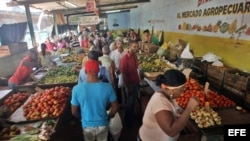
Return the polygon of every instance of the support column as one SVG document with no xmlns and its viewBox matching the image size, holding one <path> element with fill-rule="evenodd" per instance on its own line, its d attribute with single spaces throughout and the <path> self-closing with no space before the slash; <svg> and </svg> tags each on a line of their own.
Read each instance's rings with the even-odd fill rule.
<svg viewBox="0 0 250 141">
<path fill-rule="evenodd" d="M 57 22 L 57 18 L 56 13 L 53 13 L 54 24 L 55 32 L 56 36 L 59 37 L 58 29 Z"/>
<path fill-rule="evenodd" d="M 35 38 L 34 30 L 33 25 L 32 18 L 29 6 L 27 3 L 26 5 L 24 5 L 26 13 L 27 20 L 30 34 L 32 42 L 33 47 L 37 47 L 36 41 Z"/>
</svg>

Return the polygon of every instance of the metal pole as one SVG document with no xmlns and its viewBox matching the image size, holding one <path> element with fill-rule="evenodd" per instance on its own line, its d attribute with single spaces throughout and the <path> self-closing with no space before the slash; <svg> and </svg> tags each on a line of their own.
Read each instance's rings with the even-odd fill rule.
<svg viewBox="0 0 250 141">
<path fill-rule="evenodd" d="M 58 29 L 57 20 L 56 13 L 53 13 L 54 25 L 56 37 L 59 37 Z"/>
<path fill-rule="evenodd" d="M 33 47 L 37 47 L 36 41 L 35 38 L 34 30 L 33 25 L 32 18 L 29 6 L 28 4 L 24 5 L 25 7 L 26 15 L 29 28 L 31 38 Z"/>
</svg>

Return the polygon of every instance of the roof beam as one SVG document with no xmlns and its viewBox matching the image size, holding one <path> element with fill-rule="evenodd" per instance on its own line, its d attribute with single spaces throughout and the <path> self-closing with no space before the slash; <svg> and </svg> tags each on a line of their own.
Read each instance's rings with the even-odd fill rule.
<svg viewBox="0 0 250 141">
<path fill-rule="evenodd" d="M 132 6 L 134 7 L 122 8 L 113 9 L 109 9 L 101 10 L 100 8 L 100 12 L 103 13 L 107 11 L 112 11 L 110 10 L 114 11 L 117 10 L 121 10 L 121 12 L 128 11 L 132 8 L 137 8 L 137 6 Z M 68 16 L 77 15 L 84 14 L 82 15 L 87 14 L 91 14 L 95 15 L 95 13 L 93 12 L 80 12 L 76 13 L 66 14 L 63 16 Z"/>
<path fill-rule="evenodd" d="M 123 5 L 133 4 L 137 4 L 141 3 L 150 2 L 150 0 L 139 0 L 135 1 L 131 1 L 123 2 L 115 3 L 105 4 L 101 5 L 97 3 L 97 8 L 105 7 L 116 6 L 122 5 L 125 6 Z M 55 13 L 58 12 L 66 13 L 69 12 L 74 12 L 80 10 L 86 9 L 86 7 L 80 7 L 76 8 L 73 8 L 65 10 L 66 9 L 56 10 L 51 11 L 52 13 L 55 12 Z"/>
<path fill-rule="evenodd" d="M 25 5 L 36 4 L 45 3 L 54 2 L 65 1 L 63 0 L 26 0 L 24 1 L 12 1 L 8 3 L 5 4 L 9 7 L 16 6 Z"/>
</svg>

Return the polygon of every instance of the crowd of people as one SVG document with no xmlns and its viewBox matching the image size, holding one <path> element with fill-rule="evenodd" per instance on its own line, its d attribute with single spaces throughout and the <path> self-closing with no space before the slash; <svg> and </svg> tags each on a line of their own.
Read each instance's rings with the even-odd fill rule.
<svg viewBox="0 0 250 141">
<path fill-rule="evenodd" d="M 93 32 L 82 32 L 79 36 L 75 35 L 70 32 L 66 38 L 57 40 L 59 42 L 53 42 L 48 38 L 45 43 L 41 44 L 42 58 L 50 57 L 53 51 L 63 48 L 80 48 L 77 52 L 78 58 L 82 60 L 80 68 L 71 71 L 79 71 L 79 76 L 78 83 L 72 88 L 71 109 L 72 115 L 81 120 L 85 141 L 107 141 L 109 130 L 109 120 L 113 118 L 121 107 L 125 109 L 124 125 L 128 127 L 132 125 L 135 117 L 134 113 L 136 101 L 138 97 L 139 85 L 141 80 L 138 69 L 139 65 L 137 57 L 139 36 L 135 33 L 133 29 L 129 29 L 129 36 L 121 36 L 114 38 L 111 32 L 108 32 L 106 37 L 99 33 Z M 164 73 L 166 74 L 157 76 L 156 84 L 162 89 L 158 92 L 155 92 L 150 100 L 145 112 L 142 125 L 139 131 L 138 140 L 148 141 L 157 140 L 175 140 L 187 122 L 189 113 L 199 104 L 197 98 L 191 98 L 185 111 L 178 117 L 175 110 L 175 106 L 172 101 L 179 96 L 185 89 L 186 78 L 183 73 L 177 70 L 171 70 Z M 9 80 L 9 87 L 15 90 L 15 86 L 26 80 L 34 67 L 42 66 L 38 62 L 38 55 L 37 51 L 31 50 L 25 58 L 21 60 L 20 64 L 13 76 Z M 148 30 L 144 30 L 144 42 L 148 43 L 151 42 L 151 36 Z M 51 63 L 51 59 L 44 59 L 42 64 L 45 65 Z M 128 48 L 124 49 L 124 41 L 128 41 Z M 118 141 L 120 133 L 112 136 Z M 107 78 L 107 82 L 101 81 L 100 76 Z"/>
</svg>

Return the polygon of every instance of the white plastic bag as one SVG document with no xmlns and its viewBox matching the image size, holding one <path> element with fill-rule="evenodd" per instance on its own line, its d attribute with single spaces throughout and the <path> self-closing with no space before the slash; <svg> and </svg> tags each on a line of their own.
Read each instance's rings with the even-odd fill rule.
<svg viewBox="0 0 250 141">
<path fill-rule="evenodd" d="M 113 135 L 119 134 L 122 130 L 122 128 L 123 128 L 121 119 L 119 113 L 117 112 L 114 117 L 110 119 L 109 126 L 109 132 Z"/>
<path fill-rule="evenodd" d="M 122 74 L 119 74 L 118 77 L 118 88 L 124 87 L 123 86 L 123 79 Z"/>
</svg>

